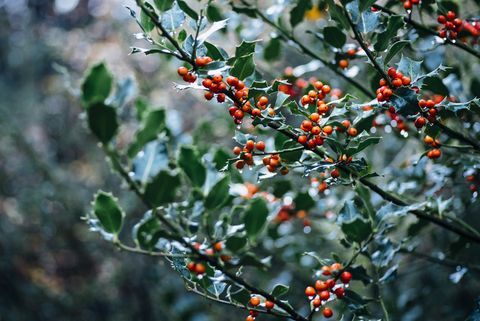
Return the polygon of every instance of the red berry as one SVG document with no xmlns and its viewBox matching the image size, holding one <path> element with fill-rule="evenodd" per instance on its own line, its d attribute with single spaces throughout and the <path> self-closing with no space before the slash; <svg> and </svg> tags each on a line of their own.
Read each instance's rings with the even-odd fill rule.
<svg viewBox="0 0 480 321">
<path fill-rule="evenodd" d="M 332 178 L 338 178 L 340 175 L 340 171 L 339 173 L 338 169 L 333 169 L 335 170 L 332 170 L 330 174 Z"/>
<path fill-rule="evenodd" d="M 312 297 L 316 295 L 316 292 L 314 288 L 310 286 L 306 288 L 305 293 L 308 297 Z"/>
<path fill-rule="evenodd" d="M 332 309 L 331 309 L 327 307 L 322 311 L 324 317 L 327 318 L 329 318 L 333 316 L 333 312 Z"/>
<path fill-rule="evenodd" d="M 440 15 L 437 17 L 437 21 L 442 24 L 444 24 L 446 21 L 446 17 L 444 15 Z"/>
<path fill-rule="evenodd" d="M 339 287 L 334 290 L 334 294 L 339 298 L 343 298 L 345 295 L 345 289 L 343 287 Z"/>
<path fill-rule="evenodd" d="M 270 310 L 274 308 L 274 302 L 270 301 L 267 300 L 265 303 L 265 308 L 268 310 Z"/>
<path fill-rule="evenodd" d="M 250 300 L 250 304 L 255 307 L 259 305 L 260 303 L 260 299 L 256 296 L 252 296 Z"/>
<path fill-rule="evenodd" d="M 349 283 L 352 277 L 351 273 L 347 271 L 345 271 L 341 274 L 340 278 L 343 283 Z"/>
<path fill-rule="evenodd" d="M 321 291 L 319 295 L 321 300 L 325 301 L 329 299 L 330 297 L 330 292 L 328 291 Z"/>
</svg>

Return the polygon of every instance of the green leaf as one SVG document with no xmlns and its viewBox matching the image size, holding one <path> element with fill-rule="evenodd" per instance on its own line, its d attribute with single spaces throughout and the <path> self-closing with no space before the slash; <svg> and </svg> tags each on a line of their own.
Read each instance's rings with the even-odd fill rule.
<svg viewBox="0 0 480 321">
<path fill-rule="evenodd" d="M 247 238 L 243 236 L 233 236 L 227 239 L 225 245 L 227 249 L 235 253 L 236 253 L 245 247 L 247 243 Z"/>
<path fill-rule="evenodd" d="M 342 31 L 342 30 L 337 27 L 333 26 L 328 26 L 323 29 L 324 40 L 331 45 L 337 48 L 342 48 L 345 43 L 346 43 L 346 36 Z"/>
<path fill-rule="evenodd" d="M 99 102 L 103 102 L 109 95 L 111 90 L 113 78 L 107 69 L 104 63 L 99 64 L 95 65 L 91 68 L 82 85 L 82 100 L 86 107 L 94 103 Z"/>
<path fill-rule="evenodd" d="M 194 186 L 201 187 L 205 183 L 206 175 L 206 169 L 202 162 L 200 161 L 200 157 L 194 147 L 190 146 L 182 146 L 180 149 L 178 164 L 182 169 L 193 184 Z"/>
<path fill-rule="evenodd" d="M 373 12 L 370 10 L 360 12 L 359 7 L 359 0 L 354 0 L 346 5 L 346 10 L 350 13 L 352 20 L 358 29 L 362 33 L 366 33 L 373 32 L 380 24 L 380 12 Z"/>
<path fill-rule="evenodd" d="M 296 210 L 309 210 L 313 207 L 315 206 L 315 202 L 311 196 L 306 192 L 298 192 L 293 201 Z"/>
<path fill-rule="evenodd" d="M 299 0 L 296 5 L 290 12 L 290 23 L 292 27 L 293 28 L 301 22 L 303 21 L 306 11 L 310 9 L 312 6 L 311 0 Z"/>
<path fill-rule="evenodd" d="M 276 37 L 272 37 L 265 47 L 264 50 L 263 55 L 265 60 L 270 61 L 278 60 L 280 58 L 281 54 L 281 47 L 282 43 L 280 39 Z"/>
<path fill-rule="evenodd" d="M 384 64 L 387 65 L 396 55 L 397 54 L 402 51 L 404 47 L 408 44 L 409 44 L 409 41 L 403 40 L 399 41 L 398 41 L 393 44 L 388 48 L 387 53 L 384 59 Z"/>
<path fill-rule="evenodd" d="M 134 239 L 137 245 L 144 249 L 149 250 L 153 250 L 158 241 L 165 233 L 161 229 L 161 224 L 158 218 L 157 218 L 152 215 L 152 211 L 148 211 L 144 216 L 140 222 L 136 224 L 132 230 Z"/>
<path fill-rule="evenodd" d="M 211 57 L 214 60 L 219 60 L 223 61 L 227 59 L 228 59 L 228 54 L 222 49 L 217 46 L 205 41 L 204 44 L 207 49 L 207 55 Z"/>
<path fill-rule="evenodd" d="M 274 288 L 271 293 L 273 297 L 279 298 L 283 296 L 287 293 L 288 293 L 289 289 L 290 289 L 289 286 L 288 286 L 281 284 L 276 284 Z"/>
<path fill-rule="evenodd" d="M 417 114 L 420 110 L 418 104 L 417 95 L 415 91 L 408 88 L 403 87 L 396 90 L 391 100 L 391 103 L 395 110 L 402 115 L 413 115 Z"/>
<path fill-rule="evenodd" d="M 208 194 L 205 200 L 205 207 L 208 209 L 212 209 L 217 208 L 226 203 L 227 199 L 228 201 L 229 194 L 230 176 L 226 176 L 216 183 L 212 188 Z"/>
<path fill-rule="evenodd" d="M 185 1 L 181 0 L 177 0 L 177 3 L 180 8 L 183 12 L 189 16 L 194 20 L 197 21 L 199 18 L 198 14 L 192 9 L 189 6 Z"/>
<path fill-rule="evenodd" d="M 155 7 L 160 11 L 166 11 L 172 8 L 173 5 L 175 0 L 154 0 Z"/>
<path fill-rule="evenodd" d="M 334 3 L 334 0 L 325 0 L 325 1 L 328 5 L 328 11 L 331 19 L 335 21 L 339 27 L 340 27 L 345 30 L 349 30 L 350 29 L 350 25 L 344 13 L 344 11 L 342 7 Z"/>
<path fill-rule="evenodd" d="M 148 112 L 143 121 L 142 127 L 136 132 L 134 142 L 129 146 L 127 154 L 132 159 L 139 151 L 141 151 L 145 144 L 156 139 L 158 136 L 158 134 L 166 130 L 166 125 L 165 121 L 166 117 L 164 109 L 156 109 Z"/>
<path fill-rule="evenodd" d="M 250 205 L 247 209 L 244 214 L 244 222 L 248 237 L 251 239 L 255 239 L 255 238 L 260 232 L 264 228 L 268 214 L 268 208 L 264 199 L 262 198 L 254 198 Z"/>
<path fill-rule="evenodd" d="M 427 90 L 443 96 L 449 96 L 449 90 L 447 86 L 445 86 L 445 85 L 440 77 L 436 76 L 437 77 L 428 77 L 424 79 L 423 83 L 422 90 Z"/>
<path fill-rule="evenodd" d="M 122 229 L 123 219 L 125 214 L 117 203 L 117 199 L 111 194 L 103 191 L 99 191 L 95 196 L 93 207 L 93 212 L 98 219 L 102 226 L 105 231 L 109 233 L 116 234 Z"/>
<path fill-rule="evenodd" d="M 235 53 L 235 57 L 238 58 L 251 54 L 255 52 L 255 48 L 257 41 L 242 41 L 242 43 L 238 46 L 236 48 Z"/>
<path fill-rule="evenodd" d="M 378 144 L 381 139 L 381 137 L 364 136 L 358 136 L 356 137 L 350 141 L 346 152 L 347 155 L 352 156 L 360 152 L 371 145 Z"/>
<path fill-rule="evenodd" d="M 230 75 L 234 76 L 240 79 L 241 80 L 243 80 L 254 73 L 255 72 L 254 55 L 252 52 L 251 54 L 237 58 L 231 70 L 230 71 Z"/>
<path fill-rule="evenodd" d="M 169 203 L 174 202 L 177 188 L 180 186 L 181 182 L 178 174 L 172 174 L 162 169 L 146 186 L 145 191 L 145 198 L 151 206 L 160 206 Z"/>
<path fill-rule="evenodd" d="M 153 30 L 155 26 L 154 22 L 152 20 L 149 15 L 148 16 L 142 8 L 140 16 L 140 22 L 143 28 L 144 28 L 146 32 L 149 32 Z M 156 16 L 154 8 L 147 2 L 144 2 L 145 7 Z"/>
<path fill-rule="evenodd" d="M 341 225 L 342 230 L 348 240 L 359 243 L 365 240 L 372 232 L 372 228 L 370 222 L 365 219 L 352 200 L 350 200 L 345 202 L 344 206 L 340 212 L 338 216 L 337 222 Z"/>
<path fill-rule="evenodd" d="M 398 31 L 404 27 L 404 21 L 402 16 L 397 15 L 393 15 L 389 17 L 387 27 L 385 31 L 377 35 L 377 40 L 373 47 L 377 51 L 382 51 L 388 48 L 390 40 L 396 36 Z"/>
<path fill-rule="evenodd" d="M 109 106 L 102 103 L 96 103 L 87 108 L 87 119 L 89 127 L 92 132 L 99 140 L 101 142 L 105 144 L 107 143 L 115 136 L 119 126 L 118 124 L 116 112 L 115 108 Z"/>
<path fill-rule="evenodd" d="M 206 13 L 208 19 L 213 22 L 222 20 L 224 19 L 220 10 L 218 7 L 211 3 L 207 6 Z"/>
<path fill-rule="evenodd" d="M 442 101 L 439 105 L 440 106 L 444 107 L 445 109 L 456 113 L 465 110 L 469 110 L 470 112 L 473 108 L 477 113 L 480 113 L 480 100 L 479 98 L 475 98 L 471 100 L 466 102 L 460 102 L 458 103 L 450 102 L 447 100 Z"/>
<path fill-rule="evenodd" d="M 422 61 L 416 61 L 409 58 L 405 56 L 402 56 L 400 61 L 397 65 L 397 70 L 401 72 L 405 75 L 411 77 L 413 83 L 418 77 L 419 79 L 419 73 L 420 75 Z"/>
</svg>

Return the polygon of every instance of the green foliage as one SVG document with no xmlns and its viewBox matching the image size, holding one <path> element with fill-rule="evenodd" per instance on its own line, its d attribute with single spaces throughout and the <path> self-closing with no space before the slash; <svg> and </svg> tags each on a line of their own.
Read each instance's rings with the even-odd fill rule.
<svg viewBox="0 0 480 321">
<path fill-rule="evenodd" d="M 125 215 L 124 213 L 117 203 L 118 199 L 114 198 L 112 194 L 101 191 L 99 191 L 95 196 L 93 204 L 93 213 L 99 221 L 103 228 L 107 233 L 118 234 L 122 227 L 123 219 Z"/>
<path fill-rule="evenodd" d="M 206 175 L 206 169 L 200 160 L 198 153 L 192 146 L 181 146 L 178 162 L 179 167 L 183 170 L 194 186 L 201 187 L 205 183 Z"/>
<path fill-rule="evenodd" d="M 346 36 L 342 31 L 340 28 L 333 26 L 328 26 L 323 29 L 323 33 L 325 41 L 331 45 L 337 48 L 342 48 L 343 46 L 346 42 Z"/>
<path fill-rule="evenodd" d="M 116 110 L 114 107 L 106 105 L 103 103 L 95 103 L 87 108 L 87 112 L 88 124 L 90 129 L 99 140 L 101 142 L 105 144 L 111 141 L 111 140 L 115 135 L 118 129 L 119 125 L 117 119 Z"/>
<path fill-rule="evenodd" d="M 244 214 L 244 218 L 243 219 L 248 237 L 253 241 L 257 236 L 263 229 L 266 223 L 267 218 L 269 212 L 266 204 L 264 198 L 255 198 L 249 205 Z"/>
<path fill-rule="evenodd" d="M 98 102 L 103 102 L 109 95 L 111 91 L 112 83 L 112 76 L 108 71 L 104 62 L 99 64 L 95 65 L 91 68 L 83 82 L 82 87 L 82 100 L 85 105 L 87 109 L 91 105 Z"/>
<path fill-rule="evenodd" d="M 146 185 L 144 195 L 145 193 L 145 199 L 153 206 L 158 206 L 165 205 L 172 202 L 176 200 L 176 191 L 180 186 L 181 182 L 178 174 L 169 172 L 162 170 Z"/>
</svg>

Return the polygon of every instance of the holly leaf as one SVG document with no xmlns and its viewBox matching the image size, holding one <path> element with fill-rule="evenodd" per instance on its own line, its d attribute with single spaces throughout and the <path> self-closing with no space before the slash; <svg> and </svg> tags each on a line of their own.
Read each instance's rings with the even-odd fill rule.
<svg viewBox="0 0 480 321">
<path fill-rule="evenodd" d="M 333 26 L 328 26 L 323 29 L 324 40 L 328 43 L 334 47 L 338 48 L 342 48 L 343 46 L 346 42 L 346 36 L 342 31 L 340 28 Z"/>
<path fill-rule="evenodd" d="M 346 236 L 347 240 L 359 243 L 365 240 L 372 232 L 372 228 L 370 222 L 366 220 L 352 200 L 350 200 L 345 202 L 344 206 L 339 213 L 337 220 L 337 223 L 339 223 L 343 232 Z"/>
<path fill-rule="evenodd" d="M 229 194 L 230 176 L 226 176 L 223 178 L 214 185 L 208 194 L 205 200 L 205 207 L 208 209 L 212 209 L 217 208 L 225 204 L 228 199 Z"/>
<path fill-rule="evenodd" d="M 378 34 L 376 39 L 377 39 L 374 45 L 374 49 L 377 51 L 382 51 L 388 48 L 390 40 L 394 38 L 397 34 L 398 30 L 402 29 L 405 24 L 402 16 L 397 15 L 393 15 L 388 18 L 388 22 L 386 30 Z"/>
<path fill-rule="evenodd" d="M 109 95 L 112 87 L 113 77 L 107 69 L 105 63 L 99 63 L 91 68 L 84 80 L 81 87 L 82 91 L 82 100 L 84 104 L 87 108 L 92 104 L 99 102 L 104 102 Z"/>
<path fill-rule="evenodd" d="M 107 144 L 115 136 L 119 126 L 118 122 L 115 108 L 111 106 L 106 105 L 102 103 L 98 102 L 90 106 L 87 110 L 87 121 L 90 129 L 95 136 L 104 144 Z"/>
<path fill-rule="evenodd" d="M 156 139 L 160 133 L 166 131 L 166 115 L 164 109 L 155 109 L 157 110 L 152 110 L 147 113 L 142 120 L 142 125 L 140 129 L 136 132 L 134 141 L 132 143 L 129 147 L 127 153 L 130 158 L 133 158 L 147 143 Z"/>
<path fill-rule="evenodd" d="M 391 103 L 395 110 L 402 115 L 413 115 L 417 114 L 420 110 L 418 104 L 417 95 L 415 91 L 411 89 L 405 87 L 401 87 L 395 91 L 391 99 Z"/>
<path fill-rule="evenodd" d="M 303 21 L 305 14 L 307 10 L 311 9 L 312 5 L 311 0 L 298 0 L 294 8 L 290 11 L 290 23 L 292 27 L 293 28 Z"/>
<path fill-rule="evenodd" d="M 206 177 L 206 169 L 202 162 L 200 161 L 200 157 L 194 147 L 190 146 L 182 146 L 180 149 L 178 164 L 182 170 L 183 170 L 194 186 L 201 187 L 205 183 Z"/>
<path fill-rule="evenodd" d="M 151 206 L 159 206 L 167 204 L 172 202 L 175 200 L 176 192 L 177 188 L 180 186 L 181 182 L 178 174 L 162 170 L 146 185 L 145 192 L 145 199 L 149 202 Z"/>
<path fill-rule="evenodd" d="M 255 198 L 250 204 L 246 211 L 245 211 L 243 220 L 244 222 L 248 237 L 251 239 L 255 239 L 256 237 L 261 231 L 264 228 L 268 214 L 268 208 L 264 199 L 262 198 Z"/>
<path fill-rule="evenodd" d="M 120 231 L 123 223 L 123 219 L 125 215 L 123 211 L 117 203 L 118 199 L 114 198 L 112 194 L 103 191 L 99 191 L 95 196 L 93 204 L 93 213 L 98 219 L 101 225 L 106 232 L 114 234 L 118 234 Z"/>
</svg>

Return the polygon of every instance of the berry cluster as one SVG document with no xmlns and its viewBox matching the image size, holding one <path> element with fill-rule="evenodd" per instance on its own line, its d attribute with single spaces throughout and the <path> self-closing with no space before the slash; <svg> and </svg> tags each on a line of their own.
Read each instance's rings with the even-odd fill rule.
<svg viewBox="0 0 480 321">
<path fill-rule="evenodd" d="M 272 310 L 275 306 L 274 302 L 267 300 L 263 300 L 263 305 L 260 296 L 256 295 L 252 295 L 249 301 L 249 305 L 254 308 L 256 308 L 260 306 L 262 306 L 268 311 Z M 253 309 L 249 311 L 249 315 L 247 316 L 246 321 L 254 321 L 257 316 L 258 316 L 259 312 Z"/>
<path fill-rule="evenodd" d="M 345 290 L 352 278 L 351 272 L 343 271 L 342 265 L 339 263 L 335 263 L 329 266 L 323 266 L 321 270 L 321 274 L 324 280 L 318 279 L 313 286 L 309 286 L 305 289 L 305 293 L 310 301 L 313 309 L 317 311 L 328 302 L 335 300 L 335 298 L 342 299 L 345 295 Z M 333 310 L 328 307 L 323 307 L 322 313 L 325 318 L 329 318 L 333 316 Z M 339 278 L 340 282 L 336 283 Z"/>
<path fill-rule="evenodd" d="M 350 48 L 345 52 L 338 55 L 338 60 L 337 64 L 339 68 L 344 69 L 348 68 L 349 64 L 349 60 L 355 58 L 355 57 L 357 53 L 357 48 L 353 47 L 351 48 Z"/>
<path fill-rule="evenodd" d="M 438 112 L 437 104 L 433 100 L 429 99 L 430 100 L 420 99 L 418 103 L 419 106 L 422 112 L 422 116 L 417 117 L 414 124 L 417 129 L 420 129 L 427 124 L 427 120 L 431 123 L 435 123 Z"/>
<path fill-rule="evenodd" d="M 469 188 L 472 193 L 473 193 L 477 192 L 478 188 L 479 183 L 480 185 L 480 180 L 477 172 L 474 173 L 466 176 L 466 180 L 469 184 L 470 182 Z"/>
<path fill-rule="evenodd" d="M 464 30 L 469 33 L 469 34 L 472 38 L 471 42 L 473 46 L 474 45 L 478 43 L 478 39 L 480 35 L 480 21 L 476 20 L 472 20 L 468 21 L 464 21 L 463 24 L 463 30 Z"/>
<path fill-rule="evenodd" d="M 328 112 L 328 107 L 323 99 L 331 92 L 331 86 L 325 85 L 320 81 L 316 81 L 313 83 L 314 91 L 313 89 L 308 92 L 308 94 L 302 96 L 301 100 L 301 104 L 304 106 L 316 103 L 318 109 L 320 114 L 324 114 L 324 113 Z M 322 110 L 319 106 L 324 105 Z"/>
<path fill-rule="evenodd" d="M 233 153 L 238 156 L 239 156 L 240 159 L 236 161 L 235 165 L 237 169 L 243 169 L 245 165 L 252 166 L 254 165 L 253 152 L 255 148 L 260 151 L 263 152 L 265 149 L 265 142 L 261 141 L 256 142 L 252 140 L 248 140 L 243 148 L 237 146 L 233 148 Z"/>
<path fill-rule="evenodd" d="M 427 157 L 431 159 L 436 159 L 440 157 L 441 155 L 441 150 L 439 149 L 440 145 L 440 141 L 439 140 L 427 135 L 424 139 L 424 143 L 429 146 L 433 148 L 427 152 Z"/>
<path fill-rule="evenodd" d="M 223 254 L 224 246 L 223 242 L 218 242 L 214 243 L 212 247 L 203 247 L 200 243 L 196 242 L 192 244 L 195 249 L 201 253 L 209 256 L 213 256 L 217 254 L 223 262 L 227 262 L 231 260 L 231 256 Z M 196 274 L 200 278 L 202 278 L 206 271 L 206 266 L 202 263 L 191 261 L 186 266 L 188 270 L 192 273 Z"/>
<path fill-rule="evenodd" d="M 272 154 L 265 156 L 262 160 L 263 164 L 266 166 L 268 171 L 272 173 L 276 171 L 278 167 L 281 167 L 280 174 L 284 175 L 288 174 L 289 170 L 286 166 L 282 167 L 281 158 L 279 154 Z"/>
<path fill-rule="evenodd" d="M 409 76 L 404 76 L 401 72 L 397 71 L 394 67 L 390 67 L 387 72 L 389 79 L 393 89 L 389 86 L 386 79 L 382 78 L 379 83 L 380 87 L 376 91 L 378 101 L 381 102 L 385 101 L 389 101 L 393 94 L 393 90 L 402 86 L 408 86 L 411 84 L 411 80 Z"/>
<path fill-rule="evenodd" d="M 414 5 L 419 5 L 420 1 L 421 0 L 402 0 L 403 2 L 403 6 L 405 10 L 407 10 L 408 13 L 410 13 Z"/>
<path fill-rule="evenodd" d="M 215 96 L 218 103 L 224 103 L 228 95 L 235 104 L 229 108 L 229 114 L 233 117 L 235 124 L 240 125 L 242 122 L 245 114 L 250 114 L 254 117 L 260 117 L 262 110 L 266 110 L 269 102 L 268 97 L 264 96 L 259 97 L 254 108 L 248 98 L 249 88 L 245 86 L 244 82 L 233 76 L 228 76 L 225 81 L 222 74 L 219 73 L 214 75 L 209 75 L 204 78 L 201 83 L 206 90 L 204 94 L 205 99 L 212 100 Z M 197 77 L 193 71 L 182 66 L 178 68 L 178 74 L 187 82 L 194 83 L 197 79 Z M 213 61 L 210 57 L 199 57 L 194 61 L 198 67 L 202 67 Z M 273 116 L 276 111 L 272 108 L 268 108 L 269 115 Z"/>
<path fill-rule="evenodd" d="M 302 221 L 304 227 L 308 227 L 311 225 L 311 221 L 307 218 L 308 214 L 305 210 L 301 210 L 295 211 L 295 209 L 294 205 L 290 204 L 288 205 L 282 205 L 277 214 L 274 220 L 278 223 L 286 222 L 296 217 Z"/>
<path fill-rule="evenodd" d="M 449 39 L 453 40 L 457 38 L 459 32 L 462 28 L 463 22 L 460 18 L 456 18 L 456 14 L 452 11 L 448 11 L 446 15 L 439 15 L 437 18 L 438 23 L 443 24 L 443 28 L 439 31 L 439 36 L 444 39 Z"/>
</svg>

